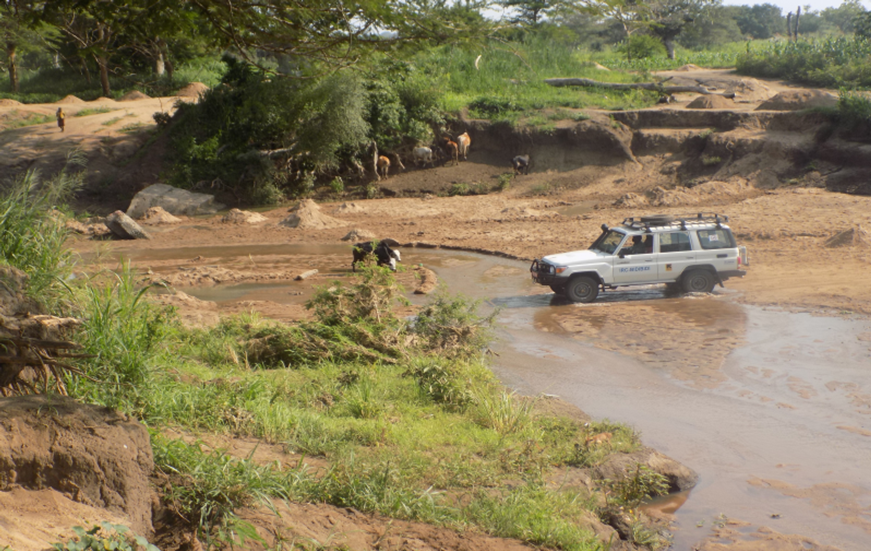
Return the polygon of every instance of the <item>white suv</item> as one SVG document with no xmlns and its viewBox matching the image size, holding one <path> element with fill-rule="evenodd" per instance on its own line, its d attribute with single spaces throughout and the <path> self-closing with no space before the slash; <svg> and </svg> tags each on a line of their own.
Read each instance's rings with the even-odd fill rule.
<svg viewBox="0 0 871 551">
<path fill-rule="evenodd" d="M 740 268 L 749 264 L 746 248 L 737 246 L 731 230 L 726 224 L 728 217 L 712 213 L 699 213 L 688 216 L 660 215 L 625 219 L 621 225 L 610 228 L 603 223 L 603 232 L 588 249 L 552 255 L 534 260 L 530 269 L 533 280 L 576 302 L 593 302 L 597 297 L 600 289 L 614 289 L 620 286 L 657 284 L 662 283 L 677 285 L 685 292 L 711 292 L 714 285 L 732 277 L 743 277 L 746 272 Z"/>
</svg>

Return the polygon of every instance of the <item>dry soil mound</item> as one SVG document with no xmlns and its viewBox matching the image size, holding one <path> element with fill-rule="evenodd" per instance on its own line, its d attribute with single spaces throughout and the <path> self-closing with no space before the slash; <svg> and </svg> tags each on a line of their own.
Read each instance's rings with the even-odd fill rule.
<svg viewBox="0 0 871 551">
<path fill-rule="evenodd" d="M 680 67 L 674 70 L 679 71 L 694 71 L 701 70 L 702 68 L 696 65 L 692 64 L 687 64 L 685 65 Z"/>
<path fill-rule="evenodd" d="M 136 90 L 133 90 L 126 93 L 116 101 L 132 101 L 146 99 L 150 99 L 150 96 Z"/>
<path fill-rule="evenodd" d="M 734 103 L 731 99 L 718 95 L 703 95 L 698 97 L 688 104 L 685 108 L 692 109 L 729 109 L 734 108 Z"/>
<path fill-rule="evenodd" d="M 18 487 L 34 490 L 51 488 L 68 495 L 74 500 L 111 510 L 126 513 L 130 518 L 132 528 L 143 535 L 151 531 L 152 503 L 149 476 L 154 468 L 149 433 L 144 426 L 111 409 L 81 404 L 63 396 L 30 396 L 0 399 L 0 490 L 5 491 Z M 0 541 L 8 541 L 4 536 L 5 527 L 0 524 Z"/>
<path fill-rule="evenodd" d="M 414 292 L 416 294 L 429 294 L 437 288 L 438 282 L 436 274 L 431 270 L 422 266 L 420 266 L 414 269 L 420 280 L 420 284 Z"/>
<path fill-rule="evenodd" d="M 85 101 L 73 95 L 68 95 L 60 100 L 55 103 L 57 104 L 79 104 L 86 103 Z"/>
<path fill-rule="evenodd" d="M 245 224 L 255 224 L 268 221 L 268 218 L 258 213 L 233 208 L 220 220 L 224 223 Z"/>
<path fill-rule="evenodd" d="M 0 99 L 0 106 L 9 106 L 11 107 L 24 105 L 22 103 L 15 100 L 9 99 Z"/>
<path fill-rule="evenodd" d="M 735 94 L 734 101 L 739 102 L 750 103 L 768 100 L 774 94 L 765 84 L 755 79 L 741 79 L 733 82 L 726 87 L 725 92 Z"/>
<path fill-rule="evenodd" d="M 305 199 L 296 208 L 292 210 L 290 215 L 279 224 L 291 228 L 310 229 L 328 229 L 346 226 L 347 222 L 322 214 L 317 204 L 312 199 Z"/>
<path fill-rule="evenodd" d="M 102 96 L 94 100 L 89 103 L 96 103 L 115 102 L 114 98 L 109 98 Z"/>
<path fill-rule="evenodd" d="M 181 97 L 188 97 L 197 98 L 209 90 L 208 86 L 200 82 L 192 82 L 177 91 L 175 95 Z"/>
<path fill-rule="evenodd" d="M 340 239 L 343 241 L 350 241 L 355 242 L 371 241 L 376 238 L 376 234 L 370 231 L 363 229 L 355 229 L 350 232 Z"/>
<path fill-rule="evenodd" d="M 345 202 L 336 208 L 334 212 L 339 214 L 352 213 L 356 213 L 365 212 L 365 209 L 360 205 L 356 203 L 352 202 Z"/>
<path fill-rule="evenodd" d="M 825 246 L 830 248 L 848 246 L 871 246 L 871 235 L 859 225 L 853 228 L 838 233 L 825 242 Z"/>
<path fill-rule="evenodd" d="M 175 216 L 165 210 L 159 206 L 149 208 L 139 220 L 141 223 L 151 225 L 172 224 L 181 222 L 183 220 Z"/>
<path fill-rule="evenodd" d="M 785 111 L 806 109 L 816 107 L 833 107 L 837 105 L 838 98 L 835 94 L 818 90 L 791 90 L 781 92 L 758 106 L 756 110 L 776 110 Z"/>
</svg>

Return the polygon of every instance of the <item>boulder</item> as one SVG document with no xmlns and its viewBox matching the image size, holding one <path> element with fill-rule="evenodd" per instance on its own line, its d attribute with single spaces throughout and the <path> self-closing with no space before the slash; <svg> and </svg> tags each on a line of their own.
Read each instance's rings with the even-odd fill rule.
<svg viewBox="0 0 871 551">
<path fill-rule="evenodd" d="M 105 224 L 113 234 L 122 239 L 150 239 L 150 235 L 136 222 L 122 211 L 118 210 L 106 217 Z"/>
<path fill-rule="evenodd" d="M 172 215 L 184 215 L 213 214 L 225 206 L 215 202 L 213 195 L 192 192 L 173 187 L 165 184 L 154 184 L 136 194 L 127 210 L 127 215 L 133 218 L 141 218 L 149 208 L 159 206 Z"/>
<path fill-rule="evenodd" d="M 327 215 L 323 214 L 317 204 L 312 199 L 304 199 L 296 208 L 292 210 L 290 215 L 282 221 L 279 225 L 292 228 L 309 229 L 328 229 L 346 226 L 347 222 L 333 218 Z"/>
<path fill-rule="evenodd" d="M 351 242 L 371 241 L 376 238 L 376 234 L 372 233 L 371 231 L 363 229 L 355 228 L 350 232 L 340 239 L 343 241 L 353 241 Z"/>
<path fill-rule="evenodd" d="M 0 399 L 0 491 L 6 492 L 16 488 L 32 490 L 55 489 L 75 501 L 127 515 L 132 530 L 147 536 L 152 532 L 152 490 L 148 479 L 154 467 L 149 433 L 144 426 L 122 414 L 108 408 L 81 404 L 68 397 L 31 395 Z M 5 526 L 0 522 L 0 541 L 4 541 Z"/>
<path fill-rule="evenodd" d="M 829 92 L 818 90 L 813 90 L 806 89 L 802 90 L 790 90 L 781 92 L 759 105 L 756 110 L 768 110 L 789 111 L 800 110 L 819 107 L 833 107 L 837 106 L 838 100 L 838 96 Z"/>
<path fill-rule="evenodd" d="M 268 221 L 268 218 L 258 213 L 233 208 L 220 220 L 224 223 L 245 224 L 255 224 Z"/>
<path fill-rule="evenodd" d="M 871 246 L 871 235 L 860 224 L 855 227 L 844 231 L 839 232 L 827 240 L 824 245 L 828 248 L 845 247 L 851 247 L 855 246 L 866 247 Z"/>
</svg>

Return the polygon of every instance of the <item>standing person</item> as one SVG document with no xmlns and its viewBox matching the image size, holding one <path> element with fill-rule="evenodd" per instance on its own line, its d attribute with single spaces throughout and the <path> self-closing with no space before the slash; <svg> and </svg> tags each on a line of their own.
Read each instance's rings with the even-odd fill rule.
<svg viewBox="0 0 871 551">
<path fill-rule="evenodd" d="M 64 132 L 65 124 L 65 115 L 62 108 L 58 108 L 56 115 L 57 119 L 57 123 L 62 132 Z"/>
</svg>

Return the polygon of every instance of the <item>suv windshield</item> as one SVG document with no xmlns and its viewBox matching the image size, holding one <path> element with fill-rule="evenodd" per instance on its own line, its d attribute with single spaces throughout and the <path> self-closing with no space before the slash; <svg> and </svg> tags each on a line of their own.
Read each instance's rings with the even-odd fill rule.
<svg viewBox="0 0 871 551">
<path fill-rule="evenodd" d="M 591 250 L 598 250 L 612 255 L 617 249 L 624 238 L 626 234 L 613 230 L 603 233 L 590 247 Z"/>
</svg>

